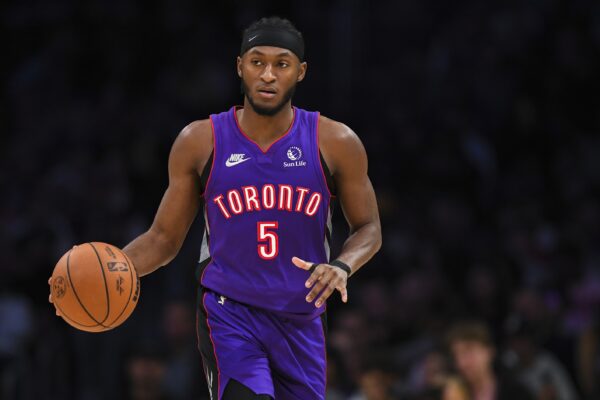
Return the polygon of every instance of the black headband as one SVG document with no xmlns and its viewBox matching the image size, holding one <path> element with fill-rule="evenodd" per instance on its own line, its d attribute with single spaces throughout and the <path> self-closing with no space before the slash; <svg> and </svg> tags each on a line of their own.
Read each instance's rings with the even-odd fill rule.
<svg viewBox="0 0 600 400">
<path fill-rule="evenodd" d="M 255 29 L 244 34 L 241 46 L 240 55 L 242 55 L 251 48 L 257 46 L 268 46 L 279 47 L 287 49 L 294 53 L 300 60 L 302 63 L 304 56 L 304 42 L 302 37 L 294 34 L 288 30 L 271 27 L 263 27 Z"/>
</svg>

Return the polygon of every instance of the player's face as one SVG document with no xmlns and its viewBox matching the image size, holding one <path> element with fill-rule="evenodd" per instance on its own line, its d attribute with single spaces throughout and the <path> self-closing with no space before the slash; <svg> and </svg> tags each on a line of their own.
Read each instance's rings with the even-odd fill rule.
<svg viewBox="0 0 600 400">
<path fill-rule="evenodd" d="M 301 63 L 297 56 L 289 50 L 277 47 L 265 46 L 256 46 L 237 59 L 237 70 L 242 82 L 242 89 L 250 105 L 258 114 L 270 116 L 278 113 L 291 100 L 297 83 L 303 80 L 305 75 L 307 66 L 305 62 Z"/>
</svg>

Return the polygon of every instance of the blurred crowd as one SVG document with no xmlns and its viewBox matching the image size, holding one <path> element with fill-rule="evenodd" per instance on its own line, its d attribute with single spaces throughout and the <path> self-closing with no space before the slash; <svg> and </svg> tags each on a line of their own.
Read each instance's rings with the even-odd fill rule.
<svg viewBox="0 0 600 400">
<path fill-rule="evenodd" d="M 600 2 L 578 0 L 403 1 L 329 0 L 235 2 L 153 1 L 112 1 L 24 0 L 0 4 L 0 27 L 4 37 L 0 107 L 0 277 L 0 399 L 208 399 L 195 333 L 196 284 L 194 276 L 203 228 L 199 217 L 178 257 L 168 266 L 142 279 L 141 300 L 133 316 L 118 329 L 98 335 L 75 331 L 57 317 L 48 301 L 47 279 L 60 256 L 76 243 L 101 240 L 121 247 L 148 228 L 167 184 L 166 160 L 172 141 L 185 124 L 242 103 L 234 62 L 243 28 L 260 16 L 278 14 L 290 18 L 305 35 L 309 67 L 306 81 L 299 87 L 294 104 L 347 123 L 362 138 L 369 155 L 369 172 L 378 196 L 385 244 L 379 254 L 349 281 L 349 304 L 333 296 L 328 305 L 328 400 L 456 400 L 483 399 L 588 400 L 600 398 L 600 112 Z M 335 248 L 340 249 L 348 229 L 338 207 L 334 231 Z"/>
</svg>

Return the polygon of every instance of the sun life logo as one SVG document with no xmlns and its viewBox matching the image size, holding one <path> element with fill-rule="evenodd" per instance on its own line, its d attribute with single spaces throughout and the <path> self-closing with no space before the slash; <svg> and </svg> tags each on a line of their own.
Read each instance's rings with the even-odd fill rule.
<svg viewBox="0 0 600 400">
<path fill-rule="evenodd" d="M 302 151 L 299 147 L 295 146 L 291 146 L 287 151 L 286 155 L 288 159 L 292 161 L 293 162 L 288 162 L 284 161 L 283 164 L 284 167 L 295 167 L 306 166 L 306 161 L 302 160 L 301 159 L 303 155 Z"/>
<path fill-rule="evenodd" d="M 295 146 L 291 146 L 287 151 L 287 156 L 291 161 L 295 161 L 300 159 L 302 156 L 302 152 L 300 148 Z"/>
</svg>

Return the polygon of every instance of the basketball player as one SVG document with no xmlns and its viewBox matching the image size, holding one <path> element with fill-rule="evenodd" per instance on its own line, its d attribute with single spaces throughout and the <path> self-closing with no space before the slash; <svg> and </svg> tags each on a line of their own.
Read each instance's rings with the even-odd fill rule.
<svg viewBox="0 0 600 400">
<path fill-rule="evenodd" d="M 259 20 L 244 31 L 237 67 L 244 95 L 244 105 L 187 125 L 175 140 L 169 159 L 169 183 L 151 228 L 124 248 L 141 277 L 167 264 L 175 257 L 203 201 L 205 228 L 197 277 L 200 283 L 198 314 L 199 343 L 211 400 L 292 399 L 303 400 L 324 399 L 326 379 L 325 328 L 324 323 L 325 301 L 336 289 L 347 302 L 346 280 L 371 258 L 381 245 L 381 230 L 374 191 L 367 175 L 367 158 L 364 148 L 356 134 L 346 126 L 313 112 L 293 107 L 291 101 L 296 85 L 304 79 L 306 72 L 303 37 L 288 20 L 272 17 Z M 339 199 L 351 232 L 339 256 L 330 262 L 331 214 L 333 198 Z"/>
</svg>

